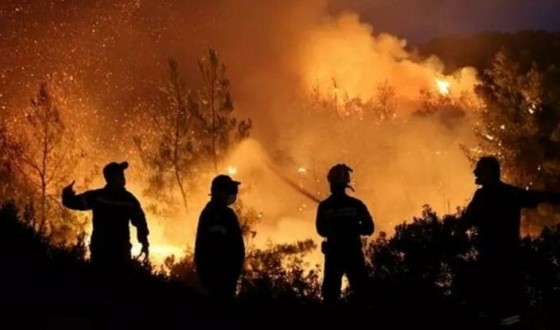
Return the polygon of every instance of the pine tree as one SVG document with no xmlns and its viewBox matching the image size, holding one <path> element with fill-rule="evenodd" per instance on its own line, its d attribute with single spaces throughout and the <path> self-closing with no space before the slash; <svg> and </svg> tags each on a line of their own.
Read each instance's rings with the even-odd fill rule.
<svg viewBox="0 0 560 330">
<path fill-rule="evenodd" d="M 171 58 L 168 62 L 168 75 L 166 83 L 162 89 L 165 96 L 166 104 L 152 111 L 150 127 L 153 141 L 146 141 L 150 136 L 135 136 L 135 142 L 140 152 L 142 160 L 150 170 L 148 191 L 160 199 L 170 202 L 169 197 L 162 192 L 166 190 L 173 194 L 174 189 L 166 189 L 166 187 L 174 187 L 179 190 L 184 208 L 188 212 L 188 199 L 189 183 L 187 179 L 200 159 L 201 149 L 202 148 L 193 113 L 194 105 L 191 92 L 186 86 L 184 79 L 180 74 L 178 62 Z"/>
<path fill-rule="evenodd" d="M 152 109 L 150 116 L 150 128 L 141 136 L 136 136 L 135 141 L 143 162 L 147 166 L 149 173 L 149 181 L 148 194 L 169 205 L 173 204 L 173 193 L 175 189 L 179 190 L 185 211 L 188 212 L 188 196 L 190 191 L 200 184 L 199 179 L 218 172 L 218 164 L 239 141 L 248 136 L 252 125 L 250 120 L 238 121 L 233 115 L 233 102 L 229 90 L 229 81 L 225 75 L 225 65 L 220 62 L 214 50 L 209 50 L 209 58 L 201 58 L 198 63 L 203 80 L 201 87 L 189 89 L 185 80 L 181 75 L 177 61 L 168 60 L 168 78 L 162 90 L 165 96 L 165 104 Z M 212 171 L 208 171 L 208 163 L 212 164 Z"/>
<path fill-rule="evenodd" d="M 553 66 L 543 70 L 534 65 L 527 68 L 522 67 L 503 52 L 498 52 L 495 57 L 491 66 L 482 76 L 482 81 L 475 90 L 485 104 L 480 110 L 480 124 L 476 130 L 480 143 L 480 153 L 497 155 L 502 163 L 505 175 L 512 183 L 529 187 L 552 189 L 560 188 L 558 173 L 560 169 L 560 102 L 560 71 Z"/>
<path fill-rule="evenodd" d="M 27 202 L 34 204 L 38 218 L 33 220 L 32 226 L 40 232 L 47 235 L 55 232 L 57 226 L 62 224 L 55 223 L 61 214 L 54 215 L 51 210 L 55 205 L 60 207 L 59 196 L 59 189 L 66 182 L 68 177 L 77 165 L 81 155 L 74 144 L 70 133 L 66 128 L 59 111 L 56 101 L 45 82 L 40 85 L 37 95 L 31 99 L 30 105 L 24 112 L 25 119 L 17 129 L 15 141 L 11 145 L 11 163 L 25 183 L 32 191 L 32 195 Z"/>
<path fill-rule="evenodd" d="M 480 154 L 491 154 L 498 157 L 502 165 L 503 176 L 506 181 L 523 187 L 550 190 L 560 190 L 560 112 L 560 71 L 553 66 L 541 70 L 536 64 L 524 66 L 514 61 L 504 52 L 498 52 L 495 57 L 490 68 L 483 73 L 480 84 L 476 87 L 476 92 L 483 102 L 483 106 L 479 109 L 480 121 L 475 130 L 479 143 L 479 147 L 466 153 L 474 163 Z M 525 228 L 540 230 L 542 224 L 551 224 L 556 222 L 552 214 L 538 214 L 534 212 L 527 212 L 525 225 L 531 226 L 537 222 L 536 228 Z"/>
<path fill-rule="evenodd" d="M 226 75 L 226 66 L 219 60 L 217 51 L 213 49 L 209 49 L 207 55 L 200 58 L 198 62 L 199 70 L 203 79 L 203 83 L 201 87 L 197 92 L 196 106 L 196 112 L 206 136 L 204 142 L 205 148 L 211 160 L 215 174 L 218 172 L 218 164 L 232 145 L 240 139 L 248 137 L 252 123 L 250 119 L 239 121 L 233 116 L 234 106 L 230 91 L 230 82 Z"/>
</svg>

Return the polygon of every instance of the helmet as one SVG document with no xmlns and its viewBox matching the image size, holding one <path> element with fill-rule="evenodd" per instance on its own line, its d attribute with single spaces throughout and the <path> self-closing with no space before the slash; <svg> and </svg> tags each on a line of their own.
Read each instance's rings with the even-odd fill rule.
<svg viewBox="0 0 560 330">
<path fill-rule="evenodd" d="M 331 168 L 328 173 L 327 178 L 330 184 L 333 185 L 343 186 L 351 188 L 349 185 L 350 181 L 350 174 L 353 170 L 344 163 L 339 163 L 332 167 Z"/>
</svg>

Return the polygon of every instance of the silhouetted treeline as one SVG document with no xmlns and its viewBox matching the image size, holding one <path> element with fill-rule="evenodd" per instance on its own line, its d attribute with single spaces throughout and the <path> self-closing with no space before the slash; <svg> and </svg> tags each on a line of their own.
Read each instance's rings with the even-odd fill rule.
<svg viewBox="0 0 560 330">
<path fill-rule="evenodd" d="M 473 291 L 472 285 L 477 285 L 472 280 L 477 252 L 474 246 L 475 234 L 467 231 L 461 217 L 462 213 L 440 217 L 427 206 L 421 216 L 414 218 L 412 222 L 399 225 L 395 228 L 395 234 L 390 238 L 382 234 L 367 247 L 371 263 L 371 274 L 376 300 L 389 310 L 400 308 L 413 311 L 419 317 L 433 314 L 434 309 L 439 308 L 448 312 L 451 318 L 468 322 L 473 314 L 469 307 L 470 295 Z M 554 311 L 559 305 L 560 291 L 560 225 L 553 229 L 545 228 L 538 237 L 525 236 L 522 241 L 522 258 L 521 262 L 526 294 L 524 302 L 530 329 L 556 329 L 560 324 L 560 320 Z M 460 307 L 449 309 L 449 306 Z"/>
<path fill-rule="evenodd" d="M 0 208 L 0 255 L 2 262 L 1 288 L 4 311 L 26 325 L 32 322 L 54 328 L 64 327 L 74 322 L 84 323 L 86 327 L 109 324 L 180 327 L 200 319 L 210 322 L 236 321 L 247 329 L 260 324 L 256 317 L 268 319 L 276 324 L 326 324 L 336 319 L 347 319 L 349 323 L 372 322 L 397 326 L 425 324 L 435 326 L 468 327 L 473 319 L 468 307 L 470 274 L 476 252 L 473 247 L 473 236 L 466 234 L 459 213 L 440 217 L 427 207 L 422 215 L 396 227 L 394 236 L 381 235 L 366 246 L 366 255 L 371 279 L 368 306 L 364 308 L 354 306 L 350 300 L 335 308 L 321 305 L 319 301 L 318 271 L 307 272 L 303 257 L 317 246 L 311 241 L 273 246 L 263 249 L 253 249 L 248 253 L 245 273 L 240 283 L 238 304 L 227 312 L 233 314 L 220 319 L 206 317 L 213 310 L 205 308 L 205 299 L 197 292 L 191 252 L 179 261 L 168 260 L 169 273 L 164 273 L 148 264 L 138 264 L 131 280 L 127 297 L 121 300 L 112 300 L 96 295 L 88 263 L 85 257 L 85 241 L 71 248 L 53 246 L 18 219 L 17 211 L 11 204 Z M 555 311 L 559 307 L 560 273 L 560 232 L 556 229 L 544 229 L 540 236 L 523 240 L 523 269 L 527 294 L 525 302 L 531 328 L 557 329 L 560 323 Z"/>
<path fill-rule="evenodd" d="M 0 206 L 0 258 L 1 262 L 0 283 L 0 300 L 2 307 L 0 314 L 8 317 L 0 321 L 1 328 L 25 328 L 29 326 L 42 329 L 78 328 L 106 328 L 123 324 L 140 326 L 149 320 L 137 317 L 146 313 L 161 316 L 154 318 L 153 326 L 166 325 L 165 314 L 192 308 L 201 301 L 196 294 L 187 286 L 176 284 L 156 273 L 149 264 L 144 265 L 136 263 L 125 297 L 101 296 L 90 265 L 86 258 L 86 243 L 82 238 L 76 246 L 53 246 L 48 240 L 19 218 L 19 211 L 10 203 Z"/>
<path fill-rule="evenodd" d="M 437 55 L 444 63 L 447 70 L 451 72 L 462 67 L 469 66 L 475 67 L 480 72 L 489 67 L 494 56 L 499 50 L 504 50 L 512 56 L 514 60 L 528 66 L 534 62 L 542 68 L 560 64 L 560 33 L 545 31 L 521 31 L 516 33 L 490 32 L 485 32 L 467 35 L 452 35 L 436 38 L 422 44 L 414 45 L 410 48 L 416 48 L 421 56 Z"/>
</svg>

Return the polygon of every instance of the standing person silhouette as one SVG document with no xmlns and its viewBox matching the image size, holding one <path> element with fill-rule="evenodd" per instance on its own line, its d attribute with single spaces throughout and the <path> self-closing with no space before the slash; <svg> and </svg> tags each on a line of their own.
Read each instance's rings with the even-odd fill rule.
<svg viewBox="0 0 560 330">
<path fill-rule="evenodd" d="M 475 275 L 473 279 L 475 291 L 475 307 L 480 316 L 488 320 L 493 327 L 501 328 L 514 329 L 521 326 L 521 317 L 524 289 L 520 271 L 520 232 L 521 212 L 522 208 L 535 208 L 541 203 L 560 204 L 560 194 L 553 192 L 530 190 L 510 185 L 501 181 L 501 168 L 497 158 L 490 156 L 486 156 L 479 159 L 473 172 L 475 176 L 475 183 L 480 186 L 476 191 L 471 201 L 466 208 L 463 218 L 467 225 L 476 229 L 476 238 L 475 242 L 478 253 Z"/>
<path fill-rule="evenodd" d="M 93 296 L 100 304 L 94 322 L 110 322 L 100 327 L 111 327 L 120 328 L 124 325 L 118 325 L 123 315 L 122 308 L 130 306 L 130 300 L 131 294 L 138 293 L 138 289 L 131 286 L 132 265 L 129 223 L 136 227 L 137 239 L 142 245 L 142 253 L 147 259 L 149 255 L 148 228 L 144 212 L 139 202 L 133 194 L 126 190 L 126 182 L 124 171 L 129 166 L 127 162 L 118 163 L 112 162 L 104 166 L 103 173 L 106 183 L 103 188 L 87 191 L 77 195 L 73 189 L 74 181 L 62 190 L 62 204 L 70 209 L 83 211 L 92 210 L 93 216 L 93 229 L 89 248 L 91 264 L 93 268 L 94 276 Z"/>
<path fill-rule="evenodd" d="M 211 300 L 218 303 L 224 303 L 232 300 L 235 296 L 237 283 L 242 271 L 245 257 L 245 247 L 241 230 L 237 215 L 229 206 L 236 202 L 240 182 L 232 180 L 228 175 L 217 175 L 211 183 L 211 198 L 202 211 L 200 215 L 197 229 L 195 245 L 195 263 L 198 275 Z"/>
<path fill-rule="evenodd" d="M 118 163 L 112 162 L 104 166 L 103 173 L 106 184 L 103 188 L 87 191 L 77 195 L 73 189 L 74 181 L 62 190 L 62 204 L 70 209 L 83 211 L 93 210 L 93 230 L 91 235 L 90 252 L 91 261 L 95 270 L 104 273 L 108 272 L 115 273 L 128 271 L 131 261 L 131 248 L 129 223 L 136 227 L 138 241 L 142 244 L 142 253 L 149 257 L 149 244 L 148 239 L 149 231 L 144 212 L 139 202 L 133 194 L 126 190 L 126 182 L 124 171 L 129 167 L 127 162 Z"/>
<path fill-rule="evenodd" d="M 346 275 L 349 281 L 350 287 L 360 302 L 365 298 L 368 275 L 362 250 L 361 236 L 372 235 L 374 231 L 374 222 L 366 206 L 362 201 L 346 194 L 346 189 L 350 187 L 350 173 L 352 169 L 345 164 L 337 164 L 330 169 L 327 176 L 330 187 L 331 195 L 319 204 L 316 217 L 316 229 L 319 235 L 326 239 L 322 244 L 321 249 L 325 256 L 324 275 L 322 286 L 322 295 L 325 303 L 331 304 L 339 301 L 341 292 L 342 276 Z"/>
</svg>

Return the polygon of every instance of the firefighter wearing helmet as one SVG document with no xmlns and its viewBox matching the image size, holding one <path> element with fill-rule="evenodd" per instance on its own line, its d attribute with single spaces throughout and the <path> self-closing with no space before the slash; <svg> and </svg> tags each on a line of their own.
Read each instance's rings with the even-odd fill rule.
<svg viewBox="0 0 560 330">
<path fill-rule="evenodd" d="M 350 185 L 350 174 L 353 170 L 345 164 L 337 164 L 330 169 L 327 176 L 330 187 L 330 196 L 319 203 L 316 219 L 316 229 L 319 235 L 324 238 L 321 249 L 325 256 L 324 273 L 322 287 L 322 296 L 325 303 L 335 303 L 340 299 L 342 279 L 343 274 L 347 277 L 352 291 L 359 301 L 363 301 L 367 279 L 367 272 L 362 247 L 361 236 L 368 236 L 374 233 L 374 222 L 365 204 L 358 199 L 346 194 L 346 188 L 353 189 Z"/>
</svg>

